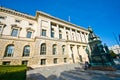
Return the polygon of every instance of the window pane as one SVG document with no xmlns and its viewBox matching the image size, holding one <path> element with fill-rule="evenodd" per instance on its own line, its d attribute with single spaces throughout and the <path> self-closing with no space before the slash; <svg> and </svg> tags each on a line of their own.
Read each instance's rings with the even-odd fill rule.
<svg viewBox="0 0 120 80">
<path fill-rule="evenodd" d="M 46 63 L 46 59 L 41 59 L 41 65 L 45 65 Z"/>
<path fill-rule="evenodd" d="M 59 34 L 59 39 L 62 39 L 62 34 Z"/>
<path fill-rule="evenodd" d="M 27 34 L 27 38 L 31 38 L 32 32 L 28 31 Z"/>
<path fill-rule="evenodd" d="M 23 56 L 29 56 L 30 52 L 30 46 L 26 46 L 24 47 Z"/>
<path fill-rule="evenodd" d="M 22 61 L 22 65 L 27 65 L 28 63 L 28 61 Z"/>
<path fill-rule="evenodd" d="M 46 30 L 42 29 L 42 36 L 46 36 Z"/>
<path fill-rule="evenodd" d="M 65 46 L 62 46 L 62 53 L 65 54 Z"/>
<path fill-rule="evenodd" d="M 5 65 L 10 65 L 10 61 L 6 61 L 1 64 Z"/>
<path fill-rule="evenodd" d="M 2 26 L 0 26 L 0 34 L 2 31 Z"/>
<path fill-rule="evenodd" d="M 54 32 L 51 32 L 51 37 L 54 38 Z"/>
<path fill-rule="evenodd" d="M 54 56 L 57 52 L 56 51 L 56 45 L 53 45 L 53 54 Z"/>
<path fill-rule="evenodd" d="M 54 59 L 54 64 L 57 64 L 57 58 Z"/>
<path fill-rule="evenodd" d="M 11 35 L 11 36 L 15 36 L 15 38 L 18 34 L 18 29 L 13 29 Z"/>
<path fill-rule="evenodd" d="M 40 55 L 45 55 L 46 53 L 46 44 L 42 43 L 44 44 L 41 44 L 41 50 Z"/>
<path fill-rule="evenodd" d="M 8 57 L 13 56 L 14 50 L 14 46 L 12 45 L 8 45 L 6 49 L 5 57 Z"/>
</svg>

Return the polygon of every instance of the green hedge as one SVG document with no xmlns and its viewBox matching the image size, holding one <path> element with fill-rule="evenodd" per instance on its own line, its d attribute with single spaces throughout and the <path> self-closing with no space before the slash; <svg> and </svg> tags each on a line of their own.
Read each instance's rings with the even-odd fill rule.
<svg viewBox="0 0 120 80">
<path fill-rule="evenodd" d="M 0 68 L 0 80 L 26 80 L 26 73 L 27 67 L 23 65 L 12 66 L 8 65 L 10 66 L 6 65 L 1 65 Z"/>
</svg>

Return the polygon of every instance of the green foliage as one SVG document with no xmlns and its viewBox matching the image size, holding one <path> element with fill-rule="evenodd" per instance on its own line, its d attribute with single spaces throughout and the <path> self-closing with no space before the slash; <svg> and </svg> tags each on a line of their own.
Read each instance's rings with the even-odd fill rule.
<svg viewBox="0 0 120 80">
<path fill-rule="evenodd" d="M 117 57 L 117 53 L 116 55 L 111 49 L 110 52 L 111 57 L 116 58 Z"/>
<path fill-rule="evenodd" d="M 8 65 L 10 66 L 6 65 L 1 65 L 0 68 L 0 80 L 26 80 L 26 71 L 27 67 L 23 65 L 12 66 Z"/>
</svg>

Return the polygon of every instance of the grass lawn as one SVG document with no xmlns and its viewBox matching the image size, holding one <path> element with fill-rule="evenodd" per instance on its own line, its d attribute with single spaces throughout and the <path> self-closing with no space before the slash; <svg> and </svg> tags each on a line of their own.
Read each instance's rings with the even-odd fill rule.
<svg viewBox="0 0 120 80">
<path fill-rule="evenodd" d="M 0 65 L 0 80 L 26 80 L 26 73 L 27 67 L 23 65 L 12 66 L 8 65 Z"/>
</svg>

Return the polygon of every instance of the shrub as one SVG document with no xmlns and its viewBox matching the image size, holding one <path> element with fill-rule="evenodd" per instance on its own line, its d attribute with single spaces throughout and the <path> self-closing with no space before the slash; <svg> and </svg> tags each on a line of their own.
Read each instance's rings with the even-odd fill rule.
<svg viewBox="0 0 120 80">
<path fill-rule="evenodd" d="M 0 68 L 0 80 L 26 80 L 26 66 L 22 65 L 12 66 L 5 65 L 1 65 Z"/>
</svg>

